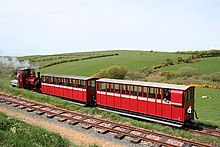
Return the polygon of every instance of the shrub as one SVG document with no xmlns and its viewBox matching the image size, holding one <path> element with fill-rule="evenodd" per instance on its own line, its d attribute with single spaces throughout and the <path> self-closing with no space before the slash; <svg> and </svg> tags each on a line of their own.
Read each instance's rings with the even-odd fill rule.
<svg viewBox="0 0 220 147">
<path fill-rule="evenodd" d="M 162 76 L 166 77 L 168 79 L 174 78 L 175 76 L 175 71 L 173 70 L 169 71 L 160 72 L 159 75 Z"/>
<path fill-rule="evenodd" d="M 175 60 L 179 62 L 179 63 L 183 61 L 183 58 L 181 57 L 179 57 Z"/>
<path fill-rule="evenodd" d="M 186 79 L 184 83 L 185 84 L 192 84 L 196 83 L 201 84 L 203 82 L 193 77 L 190 77 Z"/>
<path fill-rule="evenodd" d="M 134 80 L 142 80 L 146 79 L 144 74 L 139 72 L 128 72 L 128 73 L 125 77 L 125 79 Z"/>
<path fill-rule="evenodd" d="M 147 76 L 153 73 L 154 71 L 154 69 L 150 67 L 144 70 L 144 74 Z"/>
<path fill-rule="evenodd" d="M 173 61 L 169 58 L 167 58 L 166 61 L 169 65 L 173 65 Z"/>
<path fill-rule="evenodd" d="M 211 76 L 211 80 L 214 82 L 220 82 L 220 72 L 215 72 L 217 73 L 212 73 Z"/>
<path fill-rule="evenodd" d="M 178 70 L 177 70 L 176 74 L 175 72 L 176 77 L 190 77 L 196 74 L 196 70 L 194 68 L 190 67 L 183 67 Z"/>
<path fill-rule="evenodd" d="M 120 79 L 124 79 L 128 71 L 126 68 L 116 65 L 112 66 L 106 69 L 101 70 L 100 72 L 94 75 L 94 76 L 102 78 L 107 78 Z"/>
<path fill-rule="evenodd" d="M 200 76 L 200 79 L 203 80 L 209 81 L 211 79 L 210 75 L 209 75 L 204 74 Z"/>
<path fill-rule="evenodd" d="M 166 78 L 165 77 L 157 76 L 151 76 L 147 78 L 147 81 L 154 82 L 158 82 L 162 83 L 166 82 Z"/>
</svg>

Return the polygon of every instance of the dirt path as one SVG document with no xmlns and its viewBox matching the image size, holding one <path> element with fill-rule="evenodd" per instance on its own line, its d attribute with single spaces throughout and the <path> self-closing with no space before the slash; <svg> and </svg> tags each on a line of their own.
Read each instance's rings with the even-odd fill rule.
<svg viewBox="0 0 220 147">
<path fill-rule="evenodd" d="M 73 143 L 79 145 L 87 146 L 91 144 L 95 144 L 106 147 L 106 146 L 111 147 L 116 147 L 123 146 L 121 145 L 106 141 L 103 139 L 97 138 L 95 137 L 81 132 L 71 129 L 65 127 L 57 124 L 52 123 L 48 123 L 46 120 L 39 118 L 34 118 L 30 116 L 26 115 L 21 112 L 16 111 L 14 110 L 10 110 L 6 108 L 0 107 L 0 111 L 10 116 L 14 117 L 26 122 L 27 123 L 32 125 L 39 126 L 53 132 L 58 133 L 65 138 L 66 138 L 72 142 Z"/>
</svg>

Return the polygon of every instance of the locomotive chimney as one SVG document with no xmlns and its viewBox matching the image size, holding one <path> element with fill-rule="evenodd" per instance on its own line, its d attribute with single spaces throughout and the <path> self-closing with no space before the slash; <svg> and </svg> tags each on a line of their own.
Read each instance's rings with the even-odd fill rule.
<svg viewBox="0 0 220 147">
<path fill-rule="evenodd" d="M 40 78 L 40 72 L 37 72 L 37 76 L 39 80 Z"/>
</svg>

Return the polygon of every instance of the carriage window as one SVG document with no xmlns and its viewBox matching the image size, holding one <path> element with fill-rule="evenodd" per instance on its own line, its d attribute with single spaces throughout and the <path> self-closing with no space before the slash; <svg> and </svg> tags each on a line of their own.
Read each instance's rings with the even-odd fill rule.
<svg viewBox="0 0 220 147">
<path fill-rule="evenodd" d="M 63 83 L 63 78 L 59 78 L 59 85 L 63 85 L 64 81 Z"/>
<path fill-rule="evenodd" d="M 75 79 L 75 86 L 73 86 L 78 88 L 79 86 L 79 80 L 77 79 Z"/>
<path fill-rule="evenodd" d="M 107 91 L 110 92 L 114 93 L 114 84 L 112 83 L 107 83 Z"/>
<path fill-rule="evenodd" d="M 114 84 L 115 88 L 115 93 L 120 94 L 120 85 L 118 84 Z"/>
<path fill-rule="evenodd" d="M 138 87 L 138 96 L 142 97 L 140 96 L 142 96 L 142 91 L 143 87 L 139 86 Z"/>
<path fill-rule="evenodd" d="M 101 91 L 102 87 L 102 83 L 98 83 L 98 91 Z"/>
<path fill-rule="evenodd" d="M 101 85 L 102 85 L 101 91 L 107 92 L 106 91 L 106 83 L 102 83 Z"/>
<path fill-rule="evenodd" d="M 137 96 L 137 86 L 130 86 L 131 94 L 131 95 L 136 96 Z"/>
<path fill-rule="evenodd" d="M 69 86 L 70 84 L 70 80 L 68 79 L 64 79 L 64 84 L 65 86 Z"/>
<path fill-rule="evenodd" d="M 169 89 L 164 89 L 164 98 L 165 102 L 167 99 L 169 101 L 171 96 L 170 91 Z"/>
<path fill-rule="evenodd" d="M 110 92 L 114 93 L 114 88 L 115 90 L 114 85 L 112 82 L 110 85 Z"/>
<path fill-rule="evenodd" d="M 82 80 L 78 80 L 78 87 L 81 88 L 82 88 L 83 84 L 82 86 Z"/>
<path fill-rule="evenodd" d="M 76 83 L 75 79 L 72 79 L 72 86 L 75 87 L 76 87 Z"/>
<path fill-rule="evenodd" d="M 154 88 L 150 87 L 149 90 L 149 98 L 155 98 L 156 90 L 156 88 Z"/>
<path fill-rule="evenodd" d="M 187 93 L 187 100 L 193 99 L 194 95 L 194 90 L 188 90 Z"/>
<path fill-rule="evenodd" d="M 58 85 L 59 83 L 59 79 L 58 78 L 54 78 L 54 84 Z"/>
<path fill-rule="evenodd" d="M 158 88 L 157 91 L 157 99 L 161 99 L 161 97 L 162 89 Z"/>
<path fill-rule="evenodd" d="M 122 85 L 122 94 L 126 94 L 126 85 Z"/>
<path fill-rule="evenodd" d="M 86 85 L 86 82 L 83 80 L 79 80 L 81 81 L 80 86 L 81 88 L 85 89 Z M 92 88 L 92 83 L 90 85 Z"/>
<path fill-rule="evenodd" d="M 44 80 L 45 83 L 50 83 L 50 77 L 44 77 L 45 82 Z"/>
<path fill-rule="evenodd" d="M 147 97 L 147 87 L 143 87 L 143 97 Z"/>
<path fill-rule="evenodd" d="M 43 84 L 44 83 L 46 83 L 46 78 L 43 76 L 41 76 Z"/>
<path fill-rule="evenodd" d="M 72 86 L 73 84 L 73 80 L 71 79 L 69 79 L 69 86 Z"/>
<path fill-rule="evenodd" d="M 54 78 L 53 77 L 49 77 L 50 83 L 54 84 L 52 83 L 54 83 Z"/>
<path fill-rule="evenodd" d="M 93 79 L 92 81 L 88 81 L 88 88 L 91 89 L 95 89 L 96 85 L 95 87 L 95 81 Z"/>
</svg>

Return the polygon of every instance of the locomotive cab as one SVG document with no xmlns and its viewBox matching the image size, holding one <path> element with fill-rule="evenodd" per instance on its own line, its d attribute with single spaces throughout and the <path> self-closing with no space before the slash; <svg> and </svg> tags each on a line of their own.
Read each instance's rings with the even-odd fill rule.
<svg viewBox="0 0 220 147">
<path fill-rule="evenodd" d="M 23 69 L 18 69 L 17 72 L 17 87 L 18 87 L 31 90 L 38 91 L 39 91 L 41 87 L 40 84 L 40 74 L 38 71 L 38 76 L 36 77 L 35 73 L 35 69 L 33 68 L 21 68 Z"/>
</svg>

